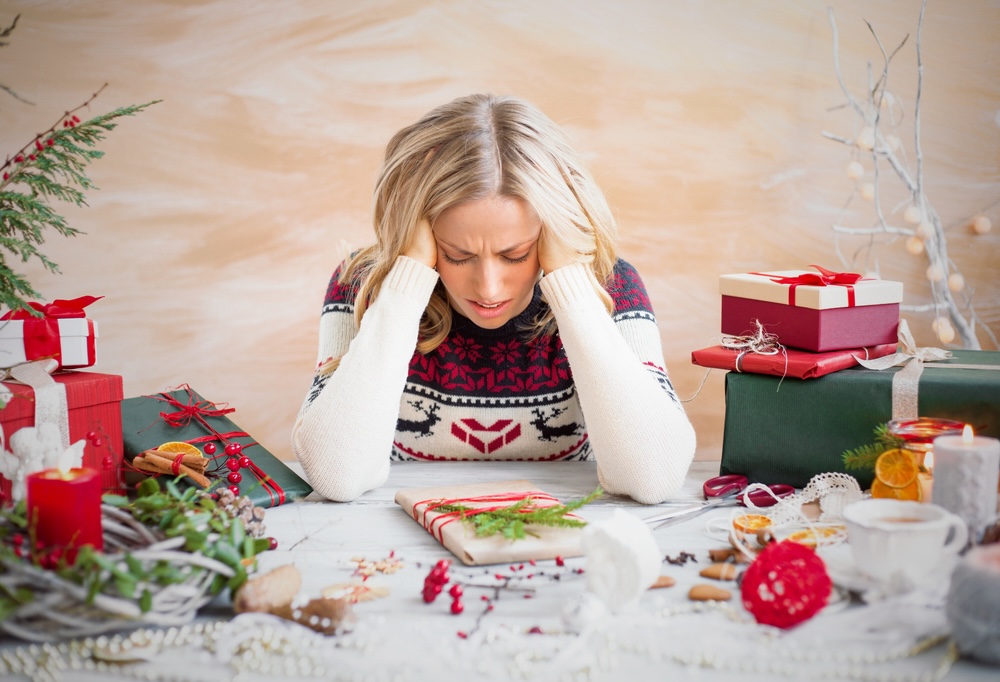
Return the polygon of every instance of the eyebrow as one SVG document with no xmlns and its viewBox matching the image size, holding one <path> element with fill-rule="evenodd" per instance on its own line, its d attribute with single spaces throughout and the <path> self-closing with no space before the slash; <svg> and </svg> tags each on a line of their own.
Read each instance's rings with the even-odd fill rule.
<svg viewBox="0 0 1000 682">
<path fill-rule="evenodd" d="M 535 239 L 529 239 L 504 249 L 499 252 L 500 255 L 505 255 L 518 250 L 535 241 Z M 477 255 L 473 253 L 458 247 L 445 240 L 438 238 L 440 242 L 460 255 L 469 256 Z"/>
</svg>

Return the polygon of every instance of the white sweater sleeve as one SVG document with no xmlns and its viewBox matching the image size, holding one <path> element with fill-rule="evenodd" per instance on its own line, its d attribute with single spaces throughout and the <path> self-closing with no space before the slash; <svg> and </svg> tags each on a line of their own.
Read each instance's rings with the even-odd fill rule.
<svg viewBox="0 0 1000 682">
<path fill-rule="evenodd" d="M 681 487 L 694 454 L 696 442 L 694 430 L 668 383 L 662 384 L 654 369 L 665 372 L 658 330 L 653 319 L 642 321 L 646 328 L 622 324 L 621 329 L 609 315 L 596 291 L 587 267 L 581 263 L 553 270 L 541 280 L 540 287 L 554 314 L 571 369 L 596 459 L 600 484 L 609 493 L 627 495 L 640 502 L 650 504 L 663 502 Z"/>
<path fill-rule="evenodd" d="M 420 320 L 438 278 L 434 270 L 405 256 L 400 256 L 385 279 L 377 296 L 363 316 L 360 326 L 336 369 L 315 398 L 303 405 L 292 431 L 292 448 L 310 483 L 319 494 L 334 501 L 349 501 L 384 483 L 388 477 L 391 451 L 399 410 L 399 404 L 406 380 L 409 362 L 415 350 Z M 321 324 L 321 333 L 335 340 L 351 332 Z M 339 325 L 353 325 L 350 315 L 341 315 Z M 332 344 L 325 338 L 320 341 L 321 354 Z"/>
</svg>

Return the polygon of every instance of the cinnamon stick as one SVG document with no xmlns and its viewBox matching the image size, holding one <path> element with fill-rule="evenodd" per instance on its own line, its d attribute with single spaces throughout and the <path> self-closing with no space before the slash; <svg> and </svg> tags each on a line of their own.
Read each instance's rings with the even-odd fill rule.
<svg viewBox="0 0 1000 682">
<path fill-rule="evenodd" d="M 152 456 L 144 453 L 143 455 L 136 456 L 132 463 L 136 468 L 148 472 L 166 474 L 174 474 L 173 461 L 162 457 Z M 185 465 L 182 464 L 178 466 L 176 473 L 186 475 L 193 481 L 202 487 L 207 488 L 210 484 L 209 479 L 200 473 Z"/>
</svg>

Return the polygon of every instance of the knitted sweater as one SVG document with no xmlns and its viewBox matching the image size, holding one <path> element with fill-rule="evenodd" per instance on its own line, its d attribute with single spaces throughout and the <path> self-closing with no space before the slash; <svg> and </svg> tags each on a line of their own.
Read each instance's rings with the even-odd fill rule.
<svg viewBox="0 0 1000 682">
<path fill-rule="evenodd" d="M 453 326 L 443 344 L 425 356 L 415 351 L 420 319 L 438 280 L 436 271 L 402 255 L 395 263 L 358 327 L 354 322 L 353 286 L 339 284 L 340 267 L 332 278 L 321 317 L 319 363 L 335 357 L 343 358 L 333 374 L 317 373 L 292 431 L 293 450 L 315 490 L 331 500 L 349 501 L 387 481 L 390 461 L 519 460 L 547 461 L 596 460 L 600 484 L 609 493 L 627 495 L 642 503 L 658 503 L 677 491 L 683 481 L 695 450 L 695 434 L 666 374 L 658 330 L 644 286 L 633 267 L 619 259 L 609 289 L 616 308 L 611 317 L 593 288 L 585 265 L 574 263 L 540 278 L 528 309 L 499 329 L 483 329 L 453 310 Z M 559 333 L 531 339 L 521 330 L 548 305 L 552 308 Z"/>
</svg>

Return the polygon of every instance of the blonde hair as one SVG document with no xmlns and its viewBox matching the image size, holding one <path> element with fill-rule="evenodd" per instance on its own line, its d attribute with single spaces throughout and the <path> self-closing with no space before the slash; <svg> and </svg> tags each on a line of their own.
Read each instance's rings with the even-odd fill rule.
<svg viewBox="0 0 1000 682">
<path fill-rule="evenodd" d="M 531 206 L 542 221 L 544 239 L 554 239 L 578 254 L 580 261 L 589 263 L 594 285 L 611 314 L 614 305 L 606 290 L 616 259 L 616 227 L 606 199 L 557 125 L 531 104 L 513 97 L 477 94 L 457 99 L 435 109 L 415 123 L 399 131 L 388 143 L 374 192 L 374 229 L 377 242 L 354 255 L 342 271 L 341 283 L 359 282 L 355 298 L 355 315 L 358 325 L 398 256 L 404 252 L 419 221 L 425 217 L 432 223 L 443 211 L 455 205 L 495 195 L 520 198 Z M 417 350 L 425 354 L 437 348 L 450 332 L 452 312 L 442 284 L 437 284 L 421 321 Z M 550 309 L 530 327 L 535 334 L 547 332 L 555 322 Z"/>
</svg>

